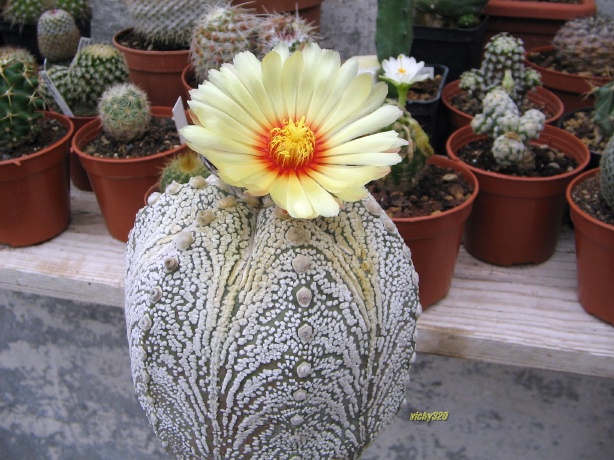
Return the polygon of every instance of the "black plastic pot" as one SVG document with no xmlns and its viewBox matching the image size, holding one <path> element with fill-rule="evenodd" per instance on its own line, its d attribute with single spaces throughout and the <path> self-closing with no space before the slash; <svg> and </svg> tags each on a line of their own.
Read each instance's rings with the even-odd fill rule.
<svg viewBox="0 0 614 460">
<path fill-rule="evenodd" d="M 483 39 L 489 17 L 484 16 L 478 26 L 472 29 L 450 28 L 443 28 L 415 25 L 413 30 L 414 36 L 410 55 L 419 61 L 434 62 L 447 66 L 449 70 L 448 78 L 452 81 L 458 79 L 463 72 L 480 66 L 483 43 Z"/>
<path fill-rule="evenodd" d="M 563 130 L 564 123 L 575 115 L 576 113 L 581 112 L 591 113 L 595 109 L 592 107 L 582 107 L 570 111 L 564 114 L 558 121 L 557 126 Z M 587 165 L 586 170 L 598 168 L 600 164 L 602 153 L 594 150 L 589 150 L 590 154 L 590 158 L 588 166 Z"/>
</svg>

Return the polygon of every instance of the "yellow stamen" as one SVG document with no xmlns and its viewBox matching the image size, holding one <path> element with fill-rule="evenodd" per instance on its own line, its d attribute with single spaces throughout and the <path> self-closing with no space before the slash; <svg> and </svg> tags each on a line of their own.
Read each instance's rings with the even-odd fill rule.
<svg viewBox="0 0 614 460">
<path fill-rule="evenodd" d="M 399 73 L 402 74 L 406 73 L 406 70 L 403 68 L 401 66 L 398 70 Z"/>
<path fill-rule="evenodd" d="M 311 129 L 305 125 L 305 117 L 302 117 L 297 124 L 291 119 L 283 122 L 283 127 L 272 128 L 269 133 L 269 142 L 268 144 L 270 157 L 282 168 L 299 168 L 305 165 L 312 159 L 315 148 L 315 135 Z"/>
</svg>

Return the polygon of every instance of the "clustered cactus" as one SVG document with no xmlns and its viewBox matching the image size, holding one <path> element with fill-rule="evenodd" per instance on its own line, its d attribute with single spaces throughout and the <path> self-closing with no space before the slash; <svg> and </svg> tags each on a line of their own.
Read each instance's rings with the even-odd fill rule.
<svg viewBox="0 0 614 460">
<path fill-rule="evenodd" d="M 461 77 L 460 88 L 468 92 L 471 97 L 481 101 L 492 89 L 502 86 L 504 80 L 513 81 L 513 86 L 508 89 L 509 95 L 518 106 L 530 91 L 541 85 L 541 77 L 538 71 L 524 65 L 523 60 L 525 52 L 522 40 L 512 36 L 505 31 L 492 37 L 486 45 L 480 69 L 472 69 L 463 73 Z"/>
<path fill-rule="evenodd" d="M 292 52 L 302 44 L 315 41 L 319 39 L 314 27 L 310 26 L 304 19 L 289 14 L 279 13 L 273 13 L 265 15 L 257 15 L 255 10 L 241 6 L 235 6 L 223 4 L 212 4 L 196 23 L 192 31 L 190 41 L 190 60 L 197 81 L 203 81 L 207 76 L 209 70 L 218 69 L 224 62 L 230 62 L 235 55 L 243 51 L 251 51 L 258 57 L 262 57 L 280 42 L 286 43 Z"/>
<path fill-rule="evenodd" d="M 91 116 L 96 114 L 96 106 L 99 98 L 108 87 L 118 83 L 124 83 L 129 81 L 129 70 L 123 54 L 111 44 L 93 43 L 82 48 L 73 59 L 69 66 L 54 65 L 46 71 L 75 116 Z M 53 96 L 43 81 L 41 84 L 42 94 L 47 104 L 54 106 Z"/>
<path fill-rule="evenodd" d="M 91 17 L 91 8 L 88 0 L 8 0 L 5 5 L 3 11 L 3 17 L 12 23 L 20 26 L 29 25 L 35 25 L 43 13 L 48 10 L 54 8 L 63 10 L 69 13 L 76 21 L 86 20 Z"/>
<path fill-rule="evenodd" d="M 39 50 L 42 56 L 53 62 L 69 60 L 73 58 L 77 51 L 81 35 L 79 30 L 72 15 L 64 10 L 58 9 L 50 9 L 41 14 L 37 24 L 37 38 Z"/>
<path fill-rule="evenodd" d="M 106 89 L 100 98 L 98 105 L 98 111 L 104 132 L 118 142 L 126 143 L 139 139 L 147 132 L 151 118 L 150 105 L 147 95 L 144 91 L 137 86 L 131 83 L 124 83 L 114 85 Z"/>
<path fill-rule="evenodd" d="M 611 136 L 604 150 L 600 165 L 600 179 L 601 191 L 604 198 L 609 207 L 614 211 L 614 136 Z"/>
<path fill-rule="evenodd" d="M 568 21 L 561 27 L 555 35 L 552 42 L 557 58 L 562 65 L 578 74 L 596 70 L 614 70 L 614 46 L 612 46 L 612 38 L 614 34 L 614 17 L 597 14 L 593 16 L 578 18 Z"/>
<path fill-rule="evenodd" d="M 14 148 L 33 139 L 38 133 L 37 120 L 43 115 L 39 112 L 43 107 L 43 102 L 37 93 L 38 81 L 37 76 L 33 74 L 26 64 L 14 58 L 0 58 L 0 152 L 9 155 Z"/>
<path fill-rule="evenodd" d="M 457 26 L 461 28 L 467 28 L 474 27 L 479 23 L 479 19 L 485 7 L 487 0 L 415 0 L 416 20 L 421 24 L 435 26 Z"/>
<path fill-rule="evenodd" d="M 492 154 L 500 167 L 515 165 L 521 170 L 529 170 L 534 164 L 534 159 L 529 146 L 530 140 L 538 138 L 545 125 L 545 115 L 537 109 L 530 109 L 521 115 L 517 106 L 506 91 L 497 87 L 483 98 L 483 112 L 475 116 L 470 125 L 476 134 L 486 134 L 494 140 L 492 150 Z"/>
</svg>

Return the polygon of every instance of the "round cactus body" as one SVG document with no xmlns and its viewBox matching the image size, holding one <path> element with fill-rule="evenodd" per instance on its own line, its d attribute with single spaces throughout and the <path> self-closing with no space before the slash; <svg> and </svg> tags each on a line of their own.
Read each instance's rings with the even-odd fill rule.
<svg viewBox="0 0 614 460">
<path fill-rule="evenodd" d="M 191 178 L 197 176 L 208 177 L 209 173 L 209 170 L 194 151 L 188 149 L 186 153 L 174 157 L 163 169 L 160 179 L 160 190 L 165 190 L 167 186 L 174 182 L 181 184 L 188 183 Z"/>
<path fill-rule="evenodd" d="M 9 0 L 4 2 L 3 17 L 13 24 L 17 24 L 21 26 L 26 25 L 34 25 L 40 16 L 49 6 L 49 0 Z"/>
<path fill-rule="evenodd" d="M 81 35 L 79 30 L 72 15 L 64 10 L 56 9 L 51 9 L 43 13 L 39 19 L 37 25 L 37 37 L 40 54 L 51 61 L 60 61 L 72 59 L 77 51 Z"/>
<path fill-rule="evenodd" d="M 310 42 L 316 42 L 320 39 L 316 32 L 316 28 L 308 23 L 305 19 L 286 13 L 274 13 L 264 17 L 258 26 L 257 44 L 259 55 L 263 55 L 272 50 L 279 43 L 285 43 L 290 51 L 292 52 L 299 48 L 300 46 Z"/>
<path fill-rule="evenodd" d="M 610 208 L 614 210 L 614 136 L 612 136 L 607 144 L 600 162 L 600 180 L 602 193 Z"/>
<path fill-rule="evenodd" d="M 420 306 L 417 297 L 417 279 L 408 250 L 393 224 L 372 197 L 346 205 L 337 217 L 296 220 L 265 200 L 245 196 L 212 177 L 206 180 L 198 177 L 183 185 L 171 184 L 163 194 L 153 194 L 138 215 L 126 249 L 126 313 L 133 379 L 139 400 L 167 451 L 178 458 L 203 459 L 356 459 L 369 442 L 391 422 L 403 402 L 410 364 L 414 355 L 414 328 Z"/>
<path fill-rule="evenodd" d="M 103 129 L 108 135 L 119 142 L 129 142 L 140 138 L 145 134 L 148 129 L 151 118 L 150 105 L 147 95 L 144 91 L 137 86 L 131 83 L 124 83 L 111 86 L 102 94 L 98 104 L 98 111 L 101 121 Z"/>
</svg>

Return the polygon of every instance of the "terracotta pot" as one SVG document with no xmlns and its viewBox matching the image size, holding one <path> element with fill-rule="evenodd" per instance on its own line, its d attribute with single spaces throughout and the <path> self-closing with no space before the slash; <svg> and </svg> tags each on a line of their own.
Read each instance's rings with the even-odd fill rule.
<svg viewBox="0 0 614 460">
<path fill-rule="evenodd" d="M 129 48 L 120 44 L 121 37 L 132 30 L 127 29 L 117 33 L 113 38 L 113 43 L 125 56 L 129 70 L 131 81 L 146 91 L 153 106 L 173 107 L 180 96 L 184 99 L 184 105 L 186 97 L 181 79 L 181 74 L 189 60 L 189 50 L 167 51 L 146 51 Z"/>
<path fill-rule="evenodd" d="M 585 172 L 574 179 L 567 188 L 566 195 L 567 201 L 570 207 L 571 218 L 574 225 L 578 288 L 578 300 L 586 311 L 614 325 L 614 285 L 613 281 L 614 265 L 614 226 L 605 224 L 582 211 L 574 202 L 571 196 L 572 190 L 583 181 L 599 173 L 599 169 L 594 169 Z"/>
<path fill-rule="evenodd" d="M 250 1 L 240 0 L 232 0 L 231 3 L 236 5 L 245 4 L 249 7 L 255 9 L 259 13 L 285 12 L 290 13 L 294 13 L 298 11 L 298 14 L 307 21 L 318 27 L 320 26 L 321 6 L 322 0 L 254 0 Z"/>
<path fill-rule="evenodd" d="M 411 218 L 398 218 L 392 219 L 412 253 L 412 260 L 419 276 L 419 295 L 422 306 L 425 308 L 446 297 L 450 289 L 457 257 L 466 221 L 470 213 L 479 188 L 478 182 L 474 174 L 461 161 L 455 161 L 443 156 L 435 155 L 429 159 L 428 163 L 438 166 L 452 168 L 460 173 L 470 183 L 474 190 L 472 197 L 460 206 L 437 215 Z"/>
<path fill-rule="evenodd" d="M 469 169 L 477 176 L 480 186 L 480 191 L 467 224 L 464 245 L 468 252 L 475 257 L 492 264 L 506 266 L 517 264 L 535 264 L 543 262 L 550 258 L 554 251 L 565 212 L 565 188 L 571 180 L 587 166 L 590 157 L 588 149 L 578 138 L 565 131 L 547 124 L 540 137 L 532 142 L 546 144 L 563 152 L 577 161 L 578 165 L 573 171 L 550 177 L 538 178 L 518 177 L 487 171 L 468 165 Z M 458 158 L 456 153 L 464 144 L 487 137 L 474 133 L 469 125 L 456 131 L 450 136 L 446 145 L 448 155 L 453 158 Z"/>
<path fill-rule="evenodd" d="M 97 118 L 80 129 L 73 138 L 72 149 L 78 156 L 89 177 L 107 227 L 111 236 L 121 241 L 126 242 L 137 212 L 143 205 L 143 197 L 146 191 L 153 185 L 157 183 L 161 169 L 169 158 L 182 151 L 185 145 L 147 157 L 130 159 L 114 159 L 93 157 L 84 152 L 83 148 L 100 133 L 102 127 L 99 119 Z M 159 117 L 171 117 L 171 109 L 167 107 L 151 107 L 152 115 Z"/>
<path fill-rule="evenodd" d="M 48 147 L 28 156 L 0 162 L 0 243 L 8 244 L 12 246 L 26 246 L 36 244 L 51 239 L 65 230 L 68 225 L 70 217 L 70 185 L 68 173 L 68 156 L 69 142 L 74 130 L 72 123 L 67 117 L 57 113 L 45 112 L 43 116 L 59 120 L 68 130 L 64 137 Z"/>
<path fill-rule="evenodd" d="M 483 12 L 490 17 L 484 43 L 488 41 L 492 36 L 502 32 L 507 32 L 523 40 L 526 49 L 550 44 L 554 36 L 564 22 L 574 18 L 594 15 L 598 9 L 594 0 L 578 0 L 577 4 L 539 1 L 495 0 L 489 0 Z"/>
<path fill-rule="evenodd" d="M 460 79 L 447 83 L 442 92 L 442 102 L 446 108 L 447 120 L 453 130 L 469 125 L 473 117 L 455 107 L 452 102 L 453 98 L 464 92 L 460 87 Z M 545 111 L 554 114 L 546 120 L 547 124 L 555 125 L 564 113 L 564 106 L 559 97 L 550 91 L 542 87 L 538 87 L 527 95 L 529 100 L 533 102 L 544 106 Z"/>
<path fill-rule="evenodd" d="M 524 59 L 525 64 L 540 72 L 544 86 L 552 91 L 563 101 L 564 107 L 564 111 L 568 112 L 577 108 L 594 105 L 594 97 L 589 94 L 595 86 L 600 86 L 612 80 L 611 78 L 603 77 L 593 77 L 589 78 L 574 74 L 560 72 L 539 66 L 527 59 L 526 57 L 533 53 L 550 52 L 555 49 L 552 45 L 529 48 Z"/>
</svg>

